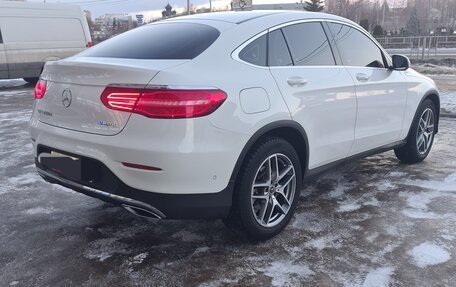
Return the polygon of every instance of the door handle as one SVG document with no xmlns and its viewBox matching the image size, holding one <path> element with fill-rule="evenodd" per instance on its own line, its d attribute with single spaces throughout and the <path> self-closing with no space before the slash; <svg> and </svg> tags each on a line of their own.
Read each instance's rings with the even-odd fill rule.
<svg viewBox="0 0 456 287">
<path fill-rule="evenodd" d="M 367 81 L 369 80 L 369 76 L 363 73 L 358 73 L 357 72 L 356 77 L 359 81 Z"/>
<path fill-rule="evenodd" d="M 292 87 L 301 87 L 306 85 L 307 84 L 307 80 L 303 78 L 299 77 L 291 77 L 287 79 L 287 81 L 288 85 Z"/>
</svg>

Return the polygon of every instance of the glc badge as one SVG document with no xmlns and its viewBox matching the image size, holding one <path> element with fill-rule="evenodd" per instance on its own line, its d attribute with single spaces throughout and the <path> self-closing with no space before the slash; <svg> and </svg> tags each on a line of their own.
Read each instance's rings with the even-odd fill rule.
<svg viewBox="0 0 456 287">
<path fill-rule="evenodd" d="M 71 105 L 72 101 L 72 95 L 70 90 L 69 89 L 65 89 L 62 94 L 62 103 L 65 108 L 67 108 Z"/>
</svg>

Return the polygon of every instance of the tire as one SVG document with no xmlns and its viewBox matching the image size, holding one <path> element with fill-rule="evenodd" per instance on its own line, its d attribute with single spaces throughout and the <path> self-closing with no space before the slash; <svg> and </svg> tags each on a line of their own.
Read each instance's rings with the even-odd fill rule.
<svg viewBox="0 0 456 287">
<path fill-rule="evenodd" d="M 40 77 L 27 77 L 22 79 L 28 83 L 32 84 L 36 84 L 38 82 L 39 78 Z"/>
<path fill-rule="evenodd" d="M 435 124 L 437 121 L 437 115 L 435 105 L 430 99 L 426 99 L 419 107 L 413 122 L 405 145 L 394 150 L 396 156 L 401 162 L 410 164 L 423 161 L 428 155 L 432 147 L 435 133 Z"/>
<path fill-rule="evenodd" d="M 245 159 L 236 180 L 233 205 L 229 215 L 224 221 L 227 226 L 238 230 L 247 235 L 248 238 L 255 241 L 268 239 L 276 235 L 286 227 L 292 217 L 298 201 L 302 183 L 302 172 L 298 154 L 291 144 L 285 140 L 277 137 L 269 137 L 254 146 Z M 276 177 L 277 172 L 280 178 Z"/>
</svg>

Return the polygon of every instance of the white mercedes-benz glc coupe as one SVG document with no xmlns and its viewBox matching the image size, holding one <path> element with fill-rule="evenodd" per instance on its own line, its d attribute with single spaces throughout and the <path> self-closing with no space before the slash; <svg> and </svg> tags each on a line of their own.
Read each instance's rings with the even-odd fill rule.
<svg viewBox="0 0 456 287">
<path fill-rule="evenodd" d="M 252 239 L 263 240 L 276 235 L 289 223 L 295 209 L 304 180 L 339 163 L 393 149 L 401 162 L 414 163 L 423 160 L 429 154 L 438 125 L 440 104 L 438 91 L 433 81 L 409 68 L 409 58 L 399 55 L 390 56 L 367 31 L 347 19 L 322 13 L 274 11 L 225 12 L 179 17 L 144 26 L 122 34 L 65 60 L 47 63 L 35 90 L 34 112 L 29 124 L 38 172 L 46 180 L 123 207 L 136 215 L 165 219 L 204 218 L 223 218 L 227 224 L 243 231 Z"/>
</svg>

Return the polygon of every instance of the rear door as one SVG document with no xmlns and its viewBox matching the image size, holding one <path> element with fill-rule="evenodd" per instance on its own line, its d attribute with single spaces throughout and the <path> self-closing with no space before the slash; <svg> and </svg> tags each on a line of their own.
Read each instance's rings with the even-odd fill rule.
<svg viewBox="0 0 456 287">
<path fill-rule="evenodd" d="M 365 34 L 356 28 L 338 23 L 327 22 L 334 37 L 343 64 L 355 82 L 358 106 L 355 133 L 355 141 L 350 154 L 355 154 L 398 141 L 401 132 L 406 102 L 406 82 L 403 72 L 388 69 L 387 59 L 380 48 Z"/>
<path fill-rule="evenodd" d="M 0 79 L 8 78 L 8 67 L 7 63 L 5 50 L 3 40 L 1 26 L 0 27 Z"/>
<path fill-rule="evenodd" d="M 280 89 L 293 118 L 303 126 L 307 134 L 309 142 L 309 168 L 314 168 L 347 156 L 354 140 L 354 131 L 356 112 L 356 99 L 353 80 L 345 68 L 337 65 L 329 42 L 321 23 L 314 20 L 290 25 L 269 32 L 268 66 Z"/>
</svg>

